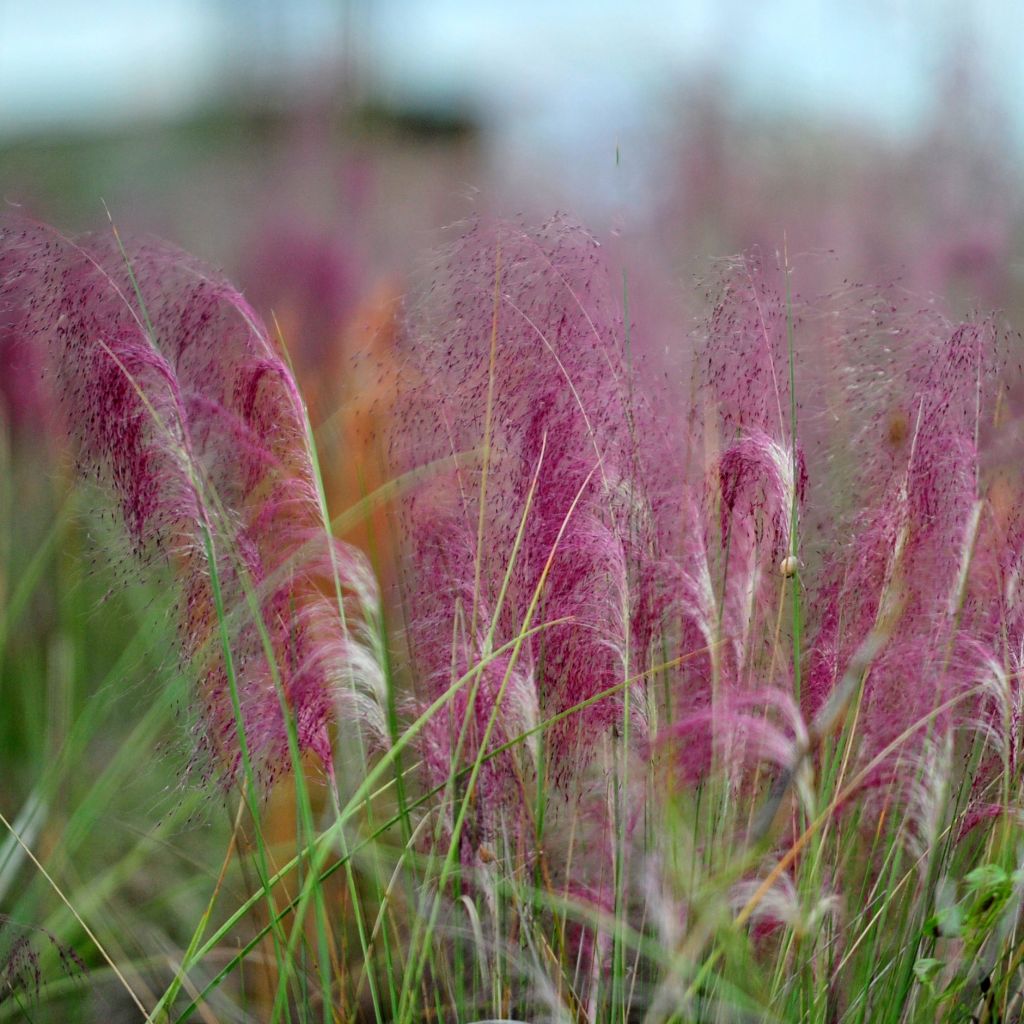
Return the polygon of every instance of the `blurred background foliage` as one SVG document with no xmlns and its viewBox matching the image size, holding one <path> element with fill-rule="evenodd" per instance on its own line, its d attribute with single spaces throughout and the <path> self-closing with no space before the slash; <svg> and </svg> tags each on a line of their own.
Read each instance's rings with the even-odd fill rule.
<svg viewBox="0 0 1024 1024">
<path fill-rule="evenodd" d="M 103 224 L 102 199 L 125 231 L 156 231 L 216 262 L 250 288 L 273 258 L 281 229 L 348 251 L 351 275 L 401 274 L 443 225 L 482 207 L 539 215 L 566 205 L 600 235 L 622 230 L 643 243 L 671 281 L 690 270 L 689 262 L 760 243 L 775 246 L 784 229 L 796 248 L 835 248 L 847 264 L 888 262 L 893 274 L 931 262 L 934 290 L 967 274 L 1001 300 L 1020 275 L 1016 227 L 1019 216 L 1018 158 L 1024 137 L 1024 74 L 1011 49 L 1024 27 L 1024 11 L 1007 0 L 932 3 L 921 0 L 795 0 L 618 4 L 602 0 L 507 4 L 414 0 L 160 0 L 141 15 L 127 0 L 21 2 L 0 2 L 0 176 L 4 199 L 72 230 Z M 257 298 L 272 302 L 274 289 L 262 281 Z"/>
</svg>

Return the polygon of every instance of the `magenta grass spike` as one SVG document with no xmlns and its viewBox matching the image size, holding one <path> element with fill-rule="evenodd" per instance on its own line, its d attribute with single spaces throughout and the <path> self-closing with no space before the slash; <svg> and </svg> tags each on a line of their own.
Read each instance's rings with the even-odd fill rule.
<svg viewBox="0 0 1024 1024">
<path fill-rule="evenodd" d="M 80 470 L 114 491 L 136 567 L 169 573 L 176 587 L 181 662 L 197 676 L 196 763 L 228 784 L 239 778 L 243 758 L 228 678 L 234 672 L 247 745 L 257 779 L 266 785 L 289 767 L 288 735 L 282 702 L 295 722 L 299 750 L 312 752 L 331 770 L 330 723 L 339 713 L 383 733 L 378 671 L 366 653 L 364 631 L 375 613 L 376 591 L 372 575 L 357 551 L 331 540 L 322 515 L 300 396 L 285 362 L 245 300 L 229 283 L 184 253 L 162 242 L 144 241 L 122 247 L 114 235 L 68 240 L 50 228 L 18 220 L 0 226 L 0 250 L 4 263 L 3 300 L 17 311 L 20 333 L 46 346 L 62 414 L 76 437 Z M 232 660 L 224 657 L 215 586 L 221 591 Z"/>
<path fill-rule="evenodd" d="M 721 455 L 718 465 L 718 474 L 721 493 L 721 533 L 730 546 L 742 550 L 758 549 L 767 553 L 772 565 L 777 567 L 790 553 L 793 510 L 804 501 L 807 483 L 807 470 L 802 451 L 798 448 L 796 457 L 762 431 L 755 429 L 732 442 Z"/>
<path fill-rule="evenodd" d="M 900 345 L 887 348 L 888 372 L 849 392 L 860 405 L 864 456 L 853 479 L 862 500 L 844 515 L 854 535 L 849 543 L 832 545 L 832 560 L 817 594 L 818 633 L 812 645 L 805 708 L 810 714 L 820 707 L 864 636 L 881 625 L 890 638 L 866 678 L 860 721 L 864 757 L 872 756 L 931 715 L 933 732 L 941 735 L 971 719 L 978 701 L 966 699 L 977 672 L 966 671 L 965 651 L 1020 636 L 1008 618 L 1001 576 L 1011 560 L 1016 538 L 998 520 L 989 491 L 1008 411 L 1003 340 L 990 321 L 951 327 L 926 310 L 899 327 Z M 882 777 L 899 782 L 901 758 L 912 757 L 925 739 L 923 731 L 895 753 Z M 964 694 L 963 705 L 937 715 L 938 708 Z M 872 367 L 875 353 L 861 349 L 863 370 Z M 892 323 L 900 323 L 894 306 Z"/>
<path fill-rule="evenodd" d="M 487 722 L 495 717 L 492 745 L 514 735 L 528 722 L 560 714 L 645 670 L 658 615 L 651 571 L 657 544 L 641 430 L 653 441 L 643 402 L 633 395 L 624 347 L 626 330 L 597 241 L 559 216 L 535 231 L 510 223 L 474 224 L 437 260 L 430 280 L 408 318 L 403 337 L 403 413 L 392 438 L 393 461 L 402 468 L 434 465 L 433 476 L 408 499 L 403 514 L 407 537 L 411 650 L 422 701 L 432 700 L 464 672 L 532 627 L 540 627 L 505 659 L 490 662 L 474 694 L 469 689 L 430 736 L 439 775 L 446 776 L 453 758 L 473 759 Z M 602 737 L 622 724 L 627 701 L 632 708 L 632 728 L 639 736 L 645 728 L 641 684 L 628 693 L 616 692 L 563 719 L 547 731 L 548 769 L 558 779 L 582 770 Z M 516 785 L 511 763 L 496 762 L 485 773 L 483 786 Z"/>
<path fill-rule="evenodd" d="M 739 434 L 757 430 L 784 446 L 790 443 L 790 406 L 786 287 L 784 268 L 755 250 L 728 262 L 715 286 L 715 302 L 696 355 L 699 386 L 693 411 L 702 430 L 718 431 L 717 442 L 723 449 Z"/>
</svg>

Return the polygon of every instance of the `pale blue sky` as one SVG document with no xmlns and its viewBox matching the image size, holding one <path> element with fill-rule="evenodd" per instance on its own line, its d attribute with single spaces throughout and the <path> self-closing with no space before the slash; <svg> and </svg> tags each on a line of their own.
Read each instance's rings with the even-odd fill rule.
<svg viewBox="0 0 1024 1024">
<path fill-rule="evenodd" d="M 566 133 L 625 134 L 678 83 L 711 71 L 734 102 L 750 109 L 789 110 L 826 119 L 852 120 L 886 133 L 905 133 L 933 110 L 940 72 L 968 45 L 977 53 L 976 66 L 1005 107 L 1016 133 L 1024 123 L 1024 64 L 1017 53 L 1024 34 L 1024 5 L 1011 0 L 638 0 L 519 0 L 507 3 L 461 0 L 88 0 L 0 0 L 0 134 L 56 125 L 89 130 L 95 125 L 156 116 L 172 116 L 200 106 L 225 88 L 264 81 L 278 71 L 295 82 L 316 67 L 329 66 L 346 47 L 345 26 L 353 26 L 375 80 L 386 93 L 414 102 L 438 97 L 476 104 L 493 122 L 514 132 L 529 124 L 538 139 Z"/>
</svg>

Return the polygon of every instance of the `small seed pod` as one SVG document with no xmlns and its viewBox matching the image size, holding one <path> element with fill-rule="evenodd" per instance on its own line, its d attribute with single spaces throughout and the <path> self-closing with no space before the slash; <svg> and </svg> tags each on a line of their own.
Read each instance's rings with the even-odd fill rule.
<svg viewBox="0 0 1024 1024">
<path fill-rule="evenodd" d="M 782 559 L 779 566 L 779 571 L 782 576 L 786 578 L 790 578 L 797 574 L 799 566 L 799 561 L 795 555 L 790 554 Z"/>
</svg>

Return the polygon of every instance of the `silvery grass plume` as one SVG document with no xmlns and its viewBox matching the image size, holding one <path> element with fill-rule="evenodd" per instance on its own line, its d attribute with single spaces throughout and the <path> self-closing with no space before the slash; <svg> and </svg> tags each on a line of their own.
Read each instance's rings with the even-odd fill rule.
<svg viewBox="0 0 1024 1024">
<path fill-rule="evenodd" d="M 132 555 L 128 572 L 168 571 L 177 590 L 177 623 L 182 664 L 196 676 L 196 767 L 228 785 L 241 777 L 246 753 L 255 779 L 266 786 L 290 766 L 287 715 L 292 717 L 299 751 L 313 753 L 331 771 L 330 725 L 336 714 L 383 735 L 379 672 L 365 633 L 377 611 L 374 579 L 358 552 L 331 539 L 320 501 L 301 398 L 286 364 L 244 299 L 226 280 L 162 241 L 141 241 L 124 248 L 116 235 L 67 239 L 50 228 L 19 219 L 0 224 L 0 300 L 21 335 L 47 348 L 56 397 L 76 441 L 80 471 L 113 491 Z"/>
<path fill-rule="evenodd" d="M 604 739 L 626 725 L 639 737 L 646 727 L 642 684 L 623 686 L 647 668 L 658 614 L 653 568 L 657 538 L 642 440 L 643 403 L 635 399 L 625 345 L 627 333 L 597 241 L 565 218 L 556 217 L 537 230 L 510 223 L 473 223 L 432 265 L 428 282 L 411 308 L 402 337 L 402 409 L 391 443 L 393 462 L 403 469 L 431 465 L 436 471 L 406 501 L 402 514 L 408 557 L 411 656 L 422 701 L 429 702 L 476 665 L 484 668 L 425 733 L 425 759 L 435 782 L 487 752 L 537 724 L 593 700 L 546 729 L 543 743 L 495 757 L 480 771 L 474 829 L 491 841 L 502 823 L 518 827 L 542 759 L 545 776 L 564 783 L 580 775 Z"/>
</svg>

